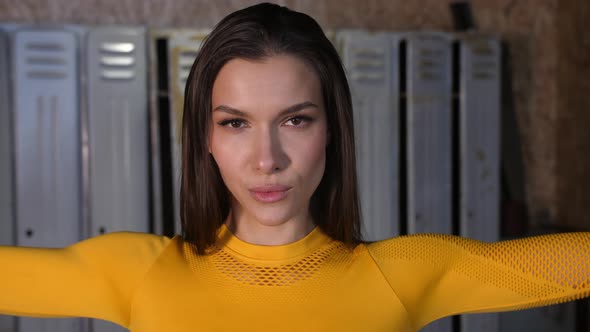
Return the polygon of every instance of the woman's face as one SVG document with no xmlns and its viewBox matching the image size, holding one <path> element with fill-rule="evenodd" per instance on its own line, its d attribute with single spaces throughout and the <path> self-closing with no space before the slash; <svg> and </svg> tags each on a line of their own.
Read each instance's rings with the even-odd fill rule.
<svg viewBox="0 0 590 332">
<path fill-rule="evenodd" d="M 309 222 L 309 202 L 323 175 L 325 167 L 325 149 L 328 137 L 326 117 L 319 78 L 311 67 L 294 56 L 276 55 L 260 60 L 233 59 L 222 67 L 214 83 L 212 93 L 212 118 L 210 144 L 209 148 L 219 168 L 222 177 L 232 196 L 232 214 L 242 222 L 257 223 L 267 226 L 273 226 L 291 222 Z"/>
</svg>

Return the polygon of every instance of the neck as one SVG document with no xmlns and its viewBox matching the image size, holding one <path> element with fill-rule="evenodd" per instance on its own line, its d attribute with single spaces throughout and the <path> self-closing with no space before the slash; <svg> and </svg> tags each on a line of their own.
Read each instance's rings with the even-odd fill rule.
<svg viewBox="0 0 590 332">
<path fill-rule="evenodd" d="M 253 244 L 274 246 L 288 244 L 301 239 L 311 232 L 315 226 L 310 216 L 294 219 L 275 225 L 267 225 L 243 216 L 238 216 L 231 211 L 225 223 L 232 233 L 241 240 Z"/>
</svg>

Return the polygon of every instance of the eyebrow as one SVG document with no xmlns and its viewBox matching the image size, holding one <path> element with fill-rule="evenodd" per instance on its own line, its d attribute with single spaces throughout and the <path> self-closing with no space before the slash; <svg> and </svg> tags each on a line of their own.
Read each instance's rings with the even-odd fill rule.
<svg viewBox="0 0 590 332">
<path fill-rule="evenodd" d="M 281 117 L 288 114 L 297 112 L 307 108 L 313 107 L 314 108 L 319 108 L 317 105 L 309 101 L 304 101 L 306 102 L 299 103 L 291 106 L 283 110 L 279 113 L 279 117 Z M 248 117 L 247 113 L 231 107 L 224 105 L 219 105 L 212 111 L 220 111 L 228 113 L 237 116 L 244 117 Z"/>
</svg>

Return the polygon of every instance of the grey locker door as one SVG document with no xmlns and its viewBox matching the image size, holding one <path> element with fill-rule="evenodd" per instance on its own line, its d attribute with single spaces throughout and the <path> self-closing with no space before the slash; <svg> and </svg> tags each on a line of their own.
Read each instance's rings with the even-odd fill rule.
<svg viewBox="0 0 590 332">
<path fill-rule="evenodd" d="M 104 233 L 123 230 L 147 232 L 149 224 L 148 129 L 147 94 L 147 66 L 144 28 L 105 28 L 90 29 L 87 40 L 87 73 L 88 119 L 90 178 L 90 223 L 91 237 Z"/>
<path fill-rule="evenodd" d="M 14 245 L 14 213 L 13 208 L 12 159 L 11 120 L 8 96 L 9 96 L 9 90 L 10 76 L 8 70 L 8 50 L 9 50 L 7 37 L 0 30 L 0 245 Z M 14 317 L 0 315 L 0 331 L 7 332 L 15 330 L 15 321 Z"/>
<path fill-rule="evenodd" d="M 390 238 L 399 234 L 398 183 L 398 157 L 399 151 L 398 124 L 398 102 L 399 97 L 398 78 L 398 41 L 389 33 L 370 33 L 358 30 L 339 31 L 337 39 L 351 88 L 354 114 L 357 166 L 362 214 L 362 231 L 364 240 L 375 241 Z"/>
<path fill-rule="evenodd" d="M 184 103 L 184 92 L 190 70 L 201 46 L 202 42 L 211 30 L 180 30 L 175 32 L 171 33 L 168 43 L 169 73 L 169 78 L 171 109 L 170 116 L 172 152 L 173 182 L 175 225 L 175 233 L 180 234 L 181 232 L 179 209 L 180 205 L 181 155 L 181 145 L 180 137 L 182 126 L 181 122 L 182 118 Z"/>
<path fill-rule="evenodd" d="M 420 32 L 406 34 L 406 56 L 407 122 L 407 168 L 408 194 L 407 199 L 408 233 L 452 233 L 451 210 L 452 181 L 451 148 L 451 41 L 449 36 L 441 33 Z M 423 329 L 424 332 L 450 332 L 452 328 L 452 319 L 446 318 L 434 322 Z"/>
<path fill-rule="evenodd" d="M 463 35 L 459 37 L 460 67 L 459 101 L 460 123 L 460 154 L 461 172 L 460 235 L 482 241 L 494 242 L 499 240 L 500 220 L 500 101 L 500 46 L 498 40 L 480 35 Z M 498 314 L 486 314 L 482 315 L 465 315 L 461 317 L 463 331 L 498 332 L 499 328 Z"/>
<path fill-rule="evenodd" d="M 423 33 L 407 34 L 407 109 L 408 195 L 408 233 L 426 232 L 447 233 L 452 232 L 451 215 L 451 111 L 451 60 L 450 56 L 451 46 L 449 37 L 442 33 Z"/>
<path fill-rule="evenodd" d="M 56 30 L 21 30 L 14 33 L 12 58 L 14 62 L 14 134 L 16 185 L 17 244 L 22 246 L 43 247 L 63 247 L 80 240 L 81 211 L 80 206 L 81 183 L 78 78 L 77 37 L 73 32 Z M 18 323 L 20 332 L 59 331 L 81 331 L 82 319 L 43 319 L 21 318 Z"/>
<path fill-rule="evenodd" d="M 103 27 L 89 30 L 86 47 L 87 55 L 87 78 L 89 153 L 90 176 L 89 181 L 90 191 L 90 236 L 117 231 L 126 231 L 149 232 L 149 177 L 147 86 L 146 30 L 141 27 Z M 92 324 L 94 332 L 115 331 L 126 330 L 109 322 L 94 320 Z"/>
</svg>

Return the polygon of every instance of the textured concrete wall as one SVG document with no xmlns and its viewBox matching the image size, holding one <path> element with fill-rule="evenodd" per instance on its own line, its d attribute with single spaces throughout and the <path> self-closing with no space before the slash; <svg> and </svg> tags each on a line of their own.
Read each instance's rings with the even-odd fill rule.
<svg viewBox="0 0 590 332">
<path fill-rule="evenodd" d="M 558 30 L 558 37 L 557 44 L 559 52 L 559 57 L 557 79 L 558 87 L 556 159 L 557 186 L 556 191 L 556 218 L 563 226 L 590 228 L 590 218 L 588 214 L 590 207 L 590 69 L 590 35 L 587 31 L 590 27 L 590 1 L 581 1 L 563 0 L 559 3 L 557 24 Z"/>
<path fill-rule="evenodd" d="M 560 99 L 557 93 L 583 87 L 576 82 L 584 83 L 588 92 L 588 82 L 570 81 L 578 69 L 575 65 L 559 66 L 559 47 L 566 48 L 578 42 L 568 32 L 582 33 L 588 13 L 588 0 L 566 1 L 569 5 L 558 7 L 559 0 L 471 0 L 480 30 L 499 35 L 508 43 L 513 63 L 512 83 L 515 106 L 523 150 L 526 179 L 526 199 L 533 224 L 547 219 L 572 225 L 590 225 L 584 213 L 590 196 L 590 190 L 577 181 L 574 174 L 579 175 L 588 183 L 589 154 L 580 155 L 582 151 L 588 152 L 588 136 L 580 133 L 581 127 L 579 120 L 588 117 L 577 104 L 589 106 L 583 93 Z M 201 0 L 100 0 L 93 1 L 49 0 L 0 0 L 0 21 L 63 22 L 93 24 L 143 24 L 160 27 L 211 27 L 225 15 L 235 10 L 259 2 L 246 0 L 209 1 Z M 325 28 L 349 27 L 388 30 L 431 29 L 452 30 L 452 21 L 448 6 L 451 0 L 415 0 L 411 1 L 391 0 L 286 0 L 276 2 L 310 14 Z M 576 60 L 579 65 L 589 65 L 581 46 L 564 55 Z M 568 25 L 569 15 L 576 18 L 574 25 Z M 577 124 L 577 132 L 570 131 L 571 126 Z M 577 11 L 578 6 L 584 7 L 585 11 Z M 558 12 L 567 15 L 558 19 Z M 589 42 L 586 36 L 585 50 Z M 570 168 L 577 163 L 577 169 Z"/>
</svg>

